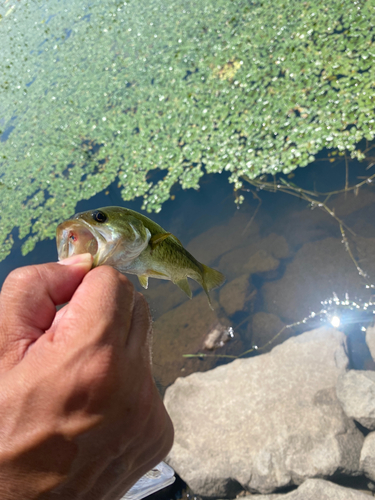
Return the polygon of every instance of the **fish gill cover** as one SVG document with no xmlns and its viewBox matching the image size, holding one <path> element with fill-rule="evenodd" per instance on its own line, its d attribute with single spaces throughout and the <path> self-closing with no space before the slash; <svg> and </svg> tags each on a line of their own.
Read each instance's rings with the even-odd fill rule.
<svg viewBox="0 0 375 500">
<path fill-rule="evenodd" d="M 175 182 L 185 188 L 198 188 L 203 173 L 229 171 L 236 190 L 240 187 L 242 174 L 252 179 L 263 173 L 289 172 L 312 162 L 315 154 L 324 148 L 334 148 L 361 159 L 363 155 L 356 145 L 363 137 L 371 141 L 374 136 L 375 49 L 374 45 L 375 5 L 372 1 L 334 0 L 295 1 L 279 0 L 246 1 L 236 0 L 200 0 L 60 1 L 56 0 L 19 2 L 4 0 L 0 8 L 0 261 L 11 251 L 15 227 L 24 241 L 23 254 L 32 250 L 37 241 L 54 236 L 57 223 L 74 213 L 77 202 L 89 198 L 117 180 L 125 201 L 143 196 L 143 209 L 159 211 Z M 151 171 L 164 170 L 164 177 L 156 182 Z"/>
</svg>

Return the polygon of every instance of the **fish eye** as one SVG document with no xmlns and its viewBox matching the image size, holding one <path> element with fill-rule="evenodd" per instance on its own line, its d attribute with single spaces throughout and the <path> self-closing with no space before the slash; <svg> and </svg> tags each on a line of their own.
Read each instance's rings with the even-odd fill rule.
<svg viewBox="0 0 375 500">
<path fill-rule="evenodd" d="M 98 210 L 96 210 L 92 212 L 92 217 L 96 222 L 103 223 L 107 220 L 107 215 L 102 212 Z"/>
</svg>

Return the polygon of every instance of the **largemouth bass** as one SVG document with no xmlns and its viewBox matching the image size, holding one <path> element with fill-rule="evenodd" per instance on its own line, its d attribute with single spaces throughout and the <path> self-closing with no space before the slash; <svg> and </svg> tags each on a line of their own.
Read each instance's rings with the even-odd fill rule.
<svg viewBox="0 0 375 500">
<path fill-rule="evenodd" d="M 93 267 L 105 264 L 113 267 L 122 273 L 136 274 L 143 288 L 148 289 L 148 277 L 172 281 L 191 298 L 192 294 L 187 278 L 191 278 L 200 284 L 206 293 L 211 307 L 209 291 L 221 285 L 226 280 L 223 274 L 197 261 L 183 246 L 177 238 L 147 217 L 132 210 L 121 207 L 106 207 L 95 210 L 79 213 L 57 226 L 57 247 L 59 261 L 72 255 L 89 252 L 93 255 Z"/>
</svg>

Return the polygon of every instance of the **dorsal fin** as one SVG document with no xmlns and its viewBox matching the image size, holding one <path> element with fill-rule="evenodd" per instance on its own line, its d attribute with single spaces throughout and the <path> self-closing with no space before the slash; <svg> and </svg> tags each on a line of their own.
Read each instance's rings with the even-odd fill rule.
<svg viewBox="0 0 375 500">
<path fill-rule="evenodd" d="M 159 233 L 152 236 L 149 241 L 152 251 L 153 250 L 163 241 L 169 236 L 172 234 L 168 232 L 166 233 Z"/>
</svg>

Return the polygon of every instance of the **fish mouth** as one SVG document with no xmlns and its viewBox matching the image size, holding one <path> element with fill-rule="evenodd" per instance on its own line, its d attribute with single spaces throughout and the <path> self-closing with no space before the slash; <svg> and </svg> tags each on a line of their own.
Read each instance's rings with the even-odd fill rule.
<svg viewBox="0 0 375 500">
<path fill-rule="evenodd" d="M 82 220 L 69 220 L 62 223 L 57 227 L 56 241 L 57 243 L 58 259 L 62 260 L 71 256 L 84 253 L 90 253 L 94 258 L 94 265 L 99 249 L 99 242 L 103 239 L 101 235 L 97 234 L 95 230 L 81 219 Z"/>
</svg>

